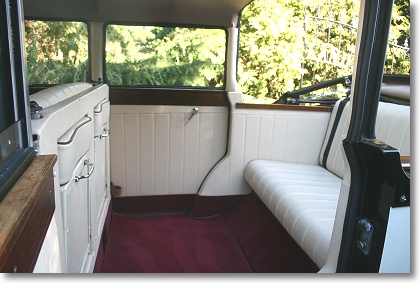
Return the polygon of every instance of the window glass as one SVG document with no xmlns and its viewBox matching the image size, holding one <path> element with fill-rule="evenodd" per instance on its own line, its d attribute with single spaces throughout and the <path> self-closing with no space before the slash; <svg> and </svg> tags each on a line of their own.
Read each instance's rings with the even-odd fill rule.
<svg viewBox="0 0 420 283">
<path fill-rule="evenodd" d="M 222 88 L 224 84 L 224 69 L 226 41 L 226 32 L 221 29 L 187 28 L 183 27 L 137 26 L 112 25 L 106 26 L 106 82 L 110 85 L 157 86 L 197 87 L 216 88 Z"/>
<path fill-rule="evenodd" d="M 65 83 L 89 81 L 88 74 L 89 70 L 88 49 L 88 31 L 87 24 L 82 22 L 25 20 L 26 44 L 26 48 L 28 72 L 28 79 L 30 84 L 61 84 Z"/>
<path fill-rule="evenodd" d="M 410 1 L 402 0 L 395 0 L 392 14 L 392 18 L 388 41 L 389 42 L 388 47 L 385 64 L 385 74 L 389 74 L 410 75 L 410 37 Z"/>
<path fill-rule="evenodd" d="M 251 103 L 273 103 L 288 92 L 352 74 L 354 60 L 359 11 L 359 1 L 349 0 L 342 0 L 324 1 L 320 0 L 304 1 L 254 0 L 243 10 L 241 20 L 241 32 L 238 68 L 238 84 L 243 96 L 243 101 Z M 409 1 L 395 0 L 385 70 L 386 74 L 410 74 L 410 28 Z M 329 96 L 333 98 L 339 98 L 345 96 L 347 92 L 347 86 L 338 84 L 328 89 L 322 89 L 314 95 Z"/>
</svg>

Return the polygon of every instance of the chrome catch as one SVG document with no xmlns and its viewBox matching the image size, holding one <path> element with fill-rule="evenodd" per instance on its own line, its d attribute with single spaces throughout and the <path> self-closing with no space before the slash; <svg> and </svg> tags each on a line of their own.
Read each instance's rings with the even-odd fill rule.
<svg viewBox="0 0 420 283">
<path fill-rule="evenodd" d="M 193 108 L 191 111 L 191 115 L 188 119 L 184 124 L 184 125 L 188 122 L 189 122 L 191 118 L 197 114 L 198 114 L 199 110 L 197 107 Z"/>
</svg>

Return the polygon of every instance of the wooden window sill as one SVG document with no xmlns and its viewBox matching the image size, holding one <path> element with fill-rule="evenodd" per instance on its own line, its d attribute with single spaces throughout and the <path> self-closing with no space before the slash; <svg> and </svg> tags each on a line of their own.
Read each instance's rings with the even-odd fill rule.
<svg viewBox="0 0 420 283">
<path fill-rule="evenodd" d="M 332 112 L 333 107 L 331 106 L 305 106 L 301 105 L 283 104 L 258 104 L 236 103 L 236 108 L 241 109 L 257 109 L 264 110 L 262 109 L 269 110 L 285 110 L 306 111 L 311 111 L 328 112 Z"/>
<path fill-rule="evenodd" d="M 57 160 L 56 155 L 44 155 L 42 156 L 37 156 L 0 203 L 0 272 L 4 273 L 19 272 L 32 272 L 36 263 L 41 248 L 51 220 L 55 209 L 53 170 L 54 165 Z"/>
</svg>

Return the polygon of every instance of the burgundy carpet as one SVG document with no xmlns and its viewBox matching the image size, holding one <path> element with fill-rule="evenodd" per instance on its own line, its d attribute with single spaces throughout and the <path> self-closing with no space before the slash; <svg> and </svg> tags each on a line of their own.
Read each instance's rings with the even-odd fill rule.
<svg viewBox="0 0 420 283">
<path fill-rule="evenodd" d="M 102 272 L 109 273 L 177 273 L 183 272 L 190 273 L 235 273 L 252 272 L 249 267 L 222 215 L 206 219 L 192 219 L 186 213 L 166 215 L 142 216 L 123 216 L 114 213 L 109 236 L 105 252 Z"/>
<path fill-rule="evenodd" d="M 253 272 L 260 273 L 315 273 L 320 270 L 291 237 L 279 222 L 262 202 L 255 193 L 252 193 L 226 217 L 227 222 L 230 226 L 237 241 Z"/>
</svg>

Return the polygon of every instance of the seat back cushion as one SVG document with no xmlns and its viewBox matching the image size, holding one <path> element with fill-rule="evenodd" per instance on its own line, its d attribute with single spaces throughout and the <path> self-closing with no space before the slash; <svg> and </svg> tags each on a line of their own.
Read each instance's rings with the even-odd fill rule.
<svg viewBox="0 0 420 283">
<path fill-rule="evenodd" d="M 379 102 L 375 129 L 376 131 L 376 138 L 399 150 L 401 156 L 410 156 L 410 106 L 384 102 Z M 319 164 L 342 179 L 344 172 L 344 159 L 341 147 L 342 141 L 346 136 L 348 128 L 348 123 L 350 112 L 350 103 L 347 103 L 348 100 L 339 100 L 334 107 L 323 144 L 319 156 Z"/>
<path fill-rule="evenodd" d="M 319 164 L 341 178 L 343 178 L 344 172 L 344 161 L 343 156 L 341 150 L 341 145 L 343 138 L 346 134 L 348 129 L 348 122 L 350 111 L 350 104 L 348 99 L 343 99 L 336 102 L 334 106 L 333 110 L 327 130 L 325 138 L 320 152 L 319 159 Z"/>
<path fill-rule="evenodd" d="M 404 105 L 400 105 L 392 103 L 380 102 L 379 105 L 376 122 L 376 138 L 399 150 L 401 156 L 410 156 L 410 106 Z"/>
</svg>

